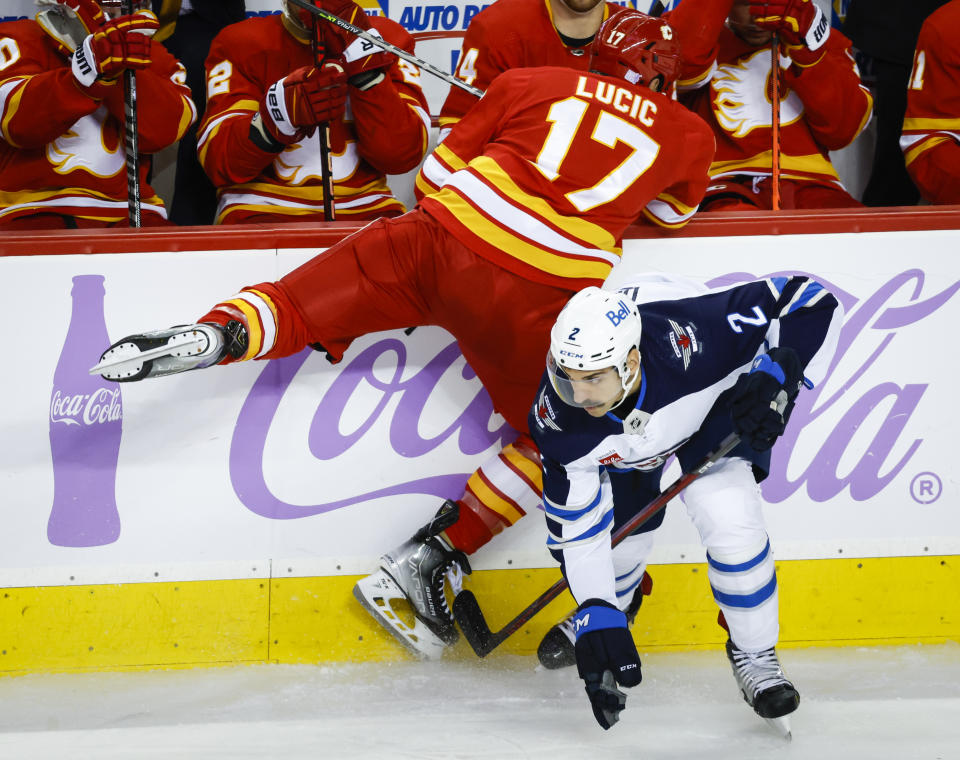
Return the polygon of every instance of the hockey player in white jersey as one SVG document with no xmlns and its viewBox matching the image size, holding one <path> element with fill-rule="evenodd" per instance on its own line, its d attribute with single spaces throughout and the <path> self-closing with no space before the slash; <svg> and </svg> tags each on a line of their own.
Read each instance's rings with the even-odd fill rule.
<svg viewBox="0 0 960 760">
<path fill-rule="evenodd" d="M 547 369 L 529 418 L 530 431 L 541 452 L 549 550 L 560 563 L 578 607 L 571 622 L 575 660 L 598 723 L 606 729 L 616 722 L 627 698 L 616 686 L 635 686 L 641 682 L 641 663 L 624 614 L 632 595 L 629 590 L 643 572 L 662 513 L 612 550 L 611 534 L 657 495 L 665 459 L 674 454 L 686 472 L 734 430 L 742 441 L 730 454 L 685 489 L 682 499 L 707 551 L 708 579 L 730 636 L 725 647 L 739 688 L 754 711 L 789 736 L 788 716 L 799 705 L 799 693 L 783 673 L 775 649 L 779 633 L 777 581 L 757 483 L 767 475 L 771 447 L 784 430 L 799 391 L 822 381 L 836 348 L 842 316 L 839 302 L 817 282 L 799 276 L 769 278 L 685 298 L 646 302 L 642 289 L 626 288 L 617 293 L 589 287 L 571 298 L 553 326 Z"/>
</svg>

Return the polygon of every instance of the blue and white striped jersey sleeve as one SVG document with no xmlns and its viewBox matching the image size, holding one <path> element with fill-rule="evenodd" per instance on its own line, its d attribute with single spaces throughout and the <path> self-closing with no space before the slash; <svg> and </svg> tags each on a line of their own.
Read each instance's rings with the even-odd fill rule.
<svg viewBox="0 0 960 760">
<path fill-rule="evenodd" d="M 613 499 L 608 475 L 597 464 L 582 460 L 565 466 L 544 457 L 544 504 L 548 529 L 547 547 L 553 552 L 562 555 L 566 576 L 570 584 L 571 593 L 579 603 L 592 598 L 605 599 L 613 604 L 617 603 L 610 536 L 614 518 Z"/>
<path fill-rule="evenodd" d="M 770 346 L 786 346 L 794 349 L 799 355 L 807 384 L 811 387 L 818 385 L 826 375 L 838 344 L 843 317 L 843 309 L 835 297 L 818 282 L 802 276 L 768 278 L 765 282 L 770 289 L 776 301 L 767 340 Z"/>
</svg>

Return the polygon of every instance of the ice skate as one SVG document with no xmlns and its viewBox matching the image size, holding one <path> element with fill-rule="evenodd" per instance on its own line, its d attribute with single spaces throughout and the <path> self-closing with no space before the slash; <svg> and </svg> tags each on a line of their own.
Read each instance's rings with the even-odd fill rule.
<svg viewBox="0 0 960 760">
<path fill-rule="evenodd" d="M 447 647 L 455 643 L 459 636 L 445 594 L 445 581 L 449 581 L 454 597 L 461 589 L 462 572 L 471 573 L 466 555 L 449 547 L 439 534 L 458 519 L 458 504 L 447 500 L 433 519 L 409 540 L 381 557 L 378 571 L 358 581 L 354 588 L 354 595 L 369 612 L 415 656 L 430 659 L 439 658 Z M 399 603 L 400 608 L 408 607 L 413 614 L 412 625 L 408 616 L 401 616 L 393 603 Z"/>
<path fill-rule="evenodd" d="M 736 680 L 744 699 L 760 717 L 764 718 L 771 727 L 788 740 L 792 738 L 788 715 L 797 709 L 800 699 L 799 693 L 783 673 L 774 647 L 758 653 L 749 653 L 739 650 L 729 638 L 725 648 Z"/>
<path fill-rule="evenodd" d="M 228 353 L 237 358 L 245 352 L 247 339 L 246 332 L 241 323 L 232 320 L 225 328 L 213 323 L 204 323 L 180 326 L 141 334 L 130 335 L 114 343 L 102 355 L 98 364 L 90 369 L 90 374 L 99 374 L 109 380 L 119 382 L 130 382 L 152 377 L 158 377 L 208 367 L 221 361 Z"/>
<path fill-rule="evenodd" d="M 542 666 L 548 669 L 558 669 L 571 666 L 576 664 L 575 647 L 575 637 L 573 619 L 575 613 L 571 613 L 547 631 L 538 647 L 537 656 Z M 632 597 L 628 607 L 624 612 L 631 627 L 642 604 L 643 597 L 650 594 L 652 590 L 652 578 L 645 572 Z"/>
</svg>

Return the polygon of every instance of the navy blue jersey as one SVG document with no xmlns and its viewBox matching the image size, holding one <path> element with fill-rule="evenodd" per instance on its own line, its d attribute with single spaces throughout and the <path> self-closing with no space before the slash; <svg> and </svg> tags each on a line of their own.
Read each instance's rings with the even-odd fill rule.
<svg viewBox="0 0 960 760">
<path fill-rule="evenodd" d="M 809 388 L 823 380 L 836 348 L 843 312 L 834 296 L 813 280 L 800 276 L 771 278 L 670 300 L 648 301 L 649 291 L 642 286 L 621 288 L 621 292 L 638 302 L 641 318 L 641 385 L 634 404 L 597 419 L 581 409 L 564 404 L 545 374 L 529 417 L 529 428 L 542 456 L 544 504 L 550 530 L 547 547 L 562 554 L 572 594 L 579 601 L 595 597 L 615 603 L 609 536 L 614 515 L 608 470 L 654 470 L 695 436 L 710 416 L 712 436 L 718 441 L 732 429 L 726 410 L 715 409 L 718 399 L 749 369 L 755 358 L 773 347 L 787 346 L 797 351 Z"/>
</svg>

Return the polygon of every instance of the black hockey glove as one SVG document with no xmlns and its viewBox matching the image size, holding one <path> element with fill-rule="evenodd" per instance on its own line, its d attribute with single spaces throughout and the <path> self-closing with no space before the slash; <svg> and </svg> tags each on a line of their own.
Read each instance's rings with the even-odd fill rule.
<svg viewBox="0 0 960 760">
<path fill-rule="evenodd" d="M 574 619 L 576 640 L 575 649 L 578 673 L 585 683 L 585 689 L 595 717 L 602 728 L 608 729 L 618 721 L 620 712 L 625 708 L 626 694 L 617 688 L 617 684 L 627 687 L 635 686 L 641 682 L 641 662 L 634 642 L 627 626 L 626 616 L 622 611 L 605 601 L 597 599 L 590 599 L 580 605 Z"/>
<path fill-rule="evenodd" d="M 803 380 L 803 373 L 797 353 L 790 347 L 775 348 L 755 359 L 749 372 L 740 375 L 733 389 L 730 408 L 734 430 L 756 451 L 767 451 L 784 431 Z"/>
</svg>

